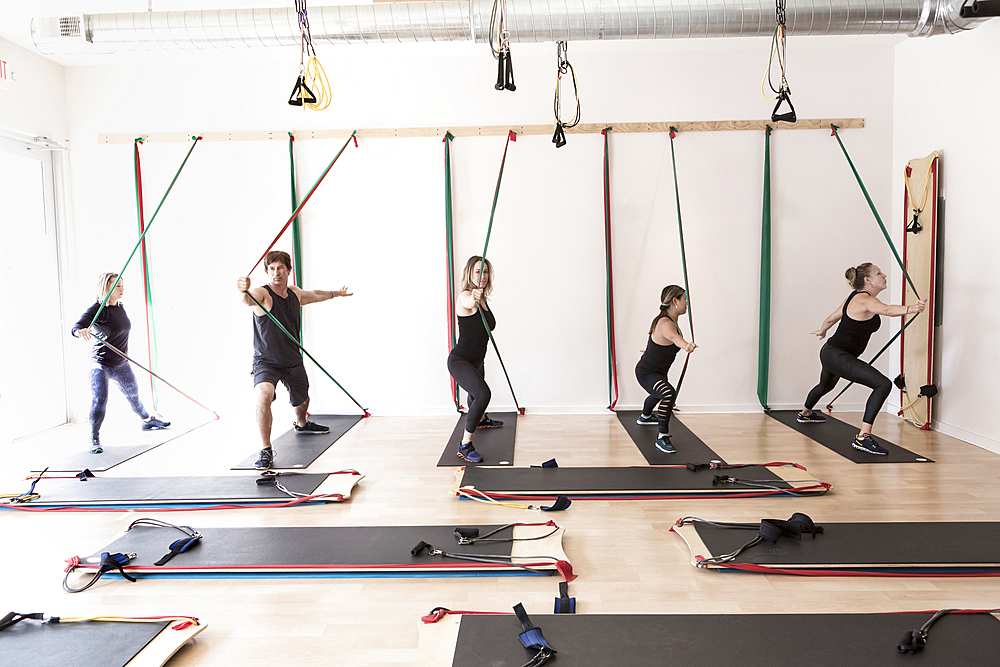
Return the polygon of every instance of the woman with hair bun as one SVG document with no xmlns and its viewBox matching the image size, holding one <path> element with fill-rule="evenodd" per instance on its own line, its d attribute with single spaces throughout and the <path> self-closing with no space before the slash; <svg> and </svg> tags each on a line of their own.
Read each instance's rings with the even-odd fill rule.
<svg viewBox="0 0 1000 667">
<path fill-rule="evenodd" d="M 684 289 L 676 285 L 668 285 L 661 293 L 660 313 L 652 320 L 647 345 L 635 369 L 638 383 L 650 394 L 644 403 L 642 412 L 637 420 L 637 424 L 658 424 L 658 436 L 654 446 L 663 453 L 676 453 L 676 448 L 670 443 L 669 424 L 676 397 L 676 391 L 667 378 L 667 373 L 680 348 L 691 354 L 697 347 L 696 343 L 685 341 L 677 323 L 679 317 L 687 312 L 687 297 Z M 658 413 L 653 415 L 654 408 Z"/>
<path fill-rule="evenodd" d="M 99 432 L 105 417 L 109 391 L 109 383 L 111 379 L 118 385 L 132 409 L 142 420 L 142 430 L 158 430 L 170 426 L 170 422 L 148 413 L 141 402 L 135 376 L 127 360 L 118 353 L 99 341 L 105 341 L 127 355 L 131 323 L 121 302 L 124 294 L 124 282 L 117 273 L 102 273 L 98 280 L 96 292 L 97 300 L 84 313 L 80 319 L 70 330 L 74 337 L 88 341 L 95 339 L 92 354 L 93 363 L 89 371 L 92 394 L 92 403 L 89 414 L 91 429 L 91 453 L 98 454 L 103 452 Z M 106 307 L 100 308 L 106 298 Z"/>
<path fill-rule="evenodd" d="M 820 352 L 822 368 L 819 382 L 810 392 L 796 421 L 803 423 L 822 423 L 826 417 L 812 409 L 822 397 L 832 390 L 840 378 L 871 388 L 872 392 L 867 402 L 861 431 L 852 443 L 853 447 L 871 454 L 884 455 L 889 452 L 871 437 L 872 426 L 877 415 L 891 391 L 892 383 L 886 376 L 858 358 L 864 351 L 872 334 L 880 329 L 881 315 L 893 317 L 922 312 L 925 308 L 926 300 L 920 300 L 908 306 L 883 304 L 877 297 L 887 286 L 887 278 L 880 268 L 870 263 L 866 263 L 847 269 L 844 276 L 854 289 L 837 310 L 825 319 L 820 329 L 811 333 L 822 339 L 833 325 L 840 322 L 836 331 Z"/>
</svg>

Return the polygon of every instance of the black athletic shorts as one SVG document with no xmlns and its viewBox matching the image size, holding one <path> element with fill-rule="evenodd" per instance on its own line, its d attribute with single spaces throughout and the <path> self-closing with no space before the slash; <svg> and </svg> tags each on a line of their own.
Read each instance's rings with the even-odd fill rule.
<svg viewBox="0 0 1000 667">
<path fill-rule="evenodd" d="M 290 368 L 274 367 L 255 360 L 252 372 L 255 386 L 263 382 L 267 382 L 277 386 L 279 382 L 283 382 L 290 394 L 290 403 L 293 407 L 303 404 L 308 398 L 309 384 L 304 365 L 300 364 Z"/>
</svg>

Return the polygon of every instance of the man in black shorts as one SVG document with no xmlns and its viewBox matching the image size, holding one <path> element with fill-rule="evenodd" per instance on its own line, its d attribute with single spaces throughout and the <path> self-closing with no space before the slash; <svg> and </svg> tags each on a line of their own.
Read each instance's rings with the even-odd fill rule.
<svg viewBox="0 0 1000 667">
<path fill-rule="evenodd" d="M 257 396 L 256 414 L 262 445 L 260 456 L 254 466 L 259 469 L 269 469 L 274 461 L 270 438 L 272 422 L 271 404 L 275 399 L 275 392 L 278 382 L 284 383 L 290 394 L 290 401 L 295 413 L 294 430 L 299 433 L 316 434 L 329 432 L 329 428 L 306 420 L 309 403 L 308 390 L 309 386 L 299 347 L 251 300 L 248 294 L 270 312 L 296 340 L 300 340 L 300 306 L 352 295 L 345 286 L 338 291 L 304 290 L 288 283 L 292 262 L 287 252 L 273 250 L 266 255 L 264 262 L 269 278 L 268 285 L 251 289 L 249 277 L 239 277 L 237 284 L 242 303 L 252 307 L 254 312 L 254 356 L 252 373 Z"/>
</svg>

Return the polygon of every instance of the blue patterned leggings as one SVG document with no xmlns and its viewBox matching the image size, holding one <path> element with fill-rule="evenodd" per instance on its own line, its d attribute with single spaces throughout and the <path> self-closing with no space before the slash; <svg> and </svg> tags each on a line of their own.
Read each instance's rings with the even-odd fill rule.
<svg viewBox="0 0 1000 667">
<path fill-rule="evenodd" d="M 93 400 L 89 415 L 92 431 L 92 435 L 97 436 L 105 417 L 109 390 L 109 380 L 114 380 L 118 385 L 128 401 L 133 411 L 144 420 L 150 416 L 141 403 L 136 379 L 130 365 L 126 363 L 118 366 L 110 366 L 100 365 L 90 370 L 90 377 Z"/>
</svg>

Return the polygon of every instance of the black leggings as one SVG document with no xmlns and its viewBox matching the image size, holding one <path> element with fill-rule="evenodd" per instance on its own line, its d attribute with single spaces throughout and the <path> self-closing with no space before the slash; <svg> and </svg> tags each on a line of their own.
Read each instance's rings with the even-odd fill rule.
<svg viewBox="0 0 1000 667">
<path fill-rule="evenodd" d="M 809 393 L 804 406 L 811 410 L 823 396 L 833 390 L 840 378 L 868 387 L 873 390 L 867 402 L 863 423 L 872 424 L 892 390 L 892 382 L 869 364 L 862 361 L 848 352 L 827 343 L 820 351 L 820 358 L 822 369 L 819 383 Z"/>
<path fill-rule="evenodd" d="M 652 415 L 652 410 L 657 409 L 658 429 L 660 434 L 669 434 L 669 424 L 676 397 L 676 391 L 668 382 L 666 376 L 653 373 L 640 375 L 637 370 L 637 379 L 642 387 L 650 394 L 644 402 L 642 415 Z"/>
<path fill-rule="evenodd" d="M 118 385 L 128 401 L 133 411 L 144 420 L 149 417 L 139 398 L 139 391 L 135 376 L 129 364 L 125 363 L 118 366 L 110 366 L 100 365 L 90 370 L 90 377 L 93 399 L 89 416 L 93 436 L 97 436 L 106 414 L 106 408 L 109 390 L 109 380 L 114 380 Z"/>
<path fill-rule="evenodd" d="M 469 433 L 474 433 L 478 425 L 482 421 L 491 398 L 491 391 L 485 381 L 484 374 L 484 365 L 482 361 L 477 367 L 471 362 L 455 355 L 449 355 L 447 365 L 449 373 L 468 394 L 469 403 L 465 429 Z"/>
</svg>

